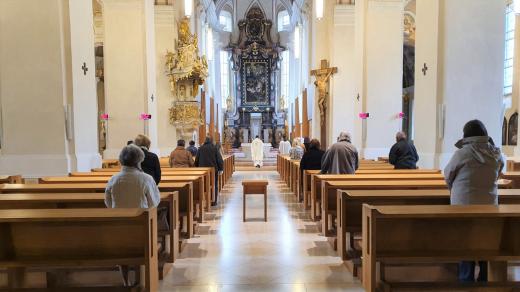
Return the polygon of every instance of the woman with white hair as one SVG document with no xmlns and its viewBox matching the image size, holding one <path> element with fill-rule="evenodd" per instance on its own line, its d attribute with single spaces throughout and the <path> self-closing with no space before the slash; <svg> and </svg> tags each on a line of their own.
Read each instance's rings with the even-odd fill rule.
<svg viewBox="0 0 520 292">
<path fill-rule="evenodd" d="M 293 141 L 293 147 L 290 149 L 289 154 L 291 159 L 294 160 L 301 160 L 304 154 L 304 149 L 302 144 L 299 138 L 295 138 Z"/>
<path fill-rule="evenodd" d="M 148 208 L 157 207 L 160 201 L 160 193 L 153 177 L 145 173 L 141 169 L 141 163 L 143 162 L 145 155 L 142 149 L 135 145 L 131 144 L 123 148 L 119 156 L 119 161 L 122 166 L 121 171 L 113 176 L 109 181 L 106 187 L 105 194 L 105 203 L 108 208 Z"/>
</svg>

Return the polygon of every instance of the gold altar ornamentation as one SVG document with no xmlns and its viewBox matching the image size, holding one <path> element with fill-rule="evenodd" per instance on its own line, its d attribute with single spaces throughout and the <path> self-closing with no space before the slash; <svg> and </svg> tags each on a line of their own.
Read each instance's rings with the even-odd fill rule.
<svg viewBox="0 0 520 292">
<path fill-rule="evenodd" d="M 171 92 L 174 97 L 176 97 L 170 110 L 170 123 L 186 131 L 196 128 L 203 124 L 202 113 L 200 103 L 196 99 L 199 92 L 199 86 L 203 84 L 208 76 L 208 65 L 205 56 L 199 56 L 198 47 L 198 37 L 190 32 L 189 19 L 185 18 L 179 22 L 178 39 L 176 43 L 176 52 L 167 52 L 165 65 Z"/>
<path fill-rule="evenodd" d="M 170 115 L 170 124 L 175 125 L 183 126 L 190 125 L 194 127 L 197 127 L 203 123 L 200 112 L 199 104 L 195 102 L 180 102 L 175 105 L 169 109 Z"/>
<path fill-rule="evenodd" d="M 189 26 L 189 18 L 183 18 L 179 25 L 178 40 L 176 44 L 177 51 L 174 53 L 168 51 L 166 55 L 166 74 L 169 78 L 170 87 L 171 93 L 176 97 L 179 93 L 177 87 L 178 83 L 188 84 L 192 86 L 191 91 L 186 88 L 184 92 L 188 96 L 183 97 L 184 101 L 190 101 L 194 100 L 199 90 L 199 86 L 203 84 L 208 76 L 208 64 L 205 56 L 198 56 L 198 39 L 195 34 L 191 34 Z"/>
<path fill-rule="evenodd" d="M 405 13 L 404 18 L 404 34 L 405 40 L 412 41 L 410 42 L 415 42 L 416 32 L 416 26 L 415 19 L 413 15 L 409 13 Z"/>
</svg>

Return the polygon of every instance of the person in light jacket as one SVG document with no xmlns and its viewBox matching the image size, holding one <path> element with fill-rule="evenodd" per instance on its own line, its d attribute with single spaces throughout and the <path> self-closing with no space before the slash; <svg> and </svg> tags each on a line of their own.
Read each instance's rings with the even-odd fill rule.
<svg viewBox="0 0 520 292">
<path fill-rule="evenodd" d="M 293 141 L 293 147 L 290 149 L 289 154 L 291 160 L 301 160 L 302 157 L 305 152 L 304 147 L 299 138 L 295 138 Z"/>
<path fill-rule="evenodd" d="M 465 125 L 463 131 L 463 139 L 459 140 L 455 145 L 458 149 L 454 154 L 444 170 L 444 176 L 450 190 L 450 197 L 451 205 L 498 205 L 497 181 L 504 166 L 504 159 L 499 148 L 495 146 L 493 140 L 489 137 L 486 129 L 483 123 L 478 120 L 472 120 Z M 459 281 L 470 282 L 475 281 L 475 262 L 463 262 L 459 264 Z M 478 261 L 480 271 L 478 277 L 478 281 L 487 281 L 487 262 Z"/>
<path fill-rule="evenodd" d="M 121 171 L 113 176 L 108 182 L 105 191 L 105 205 L 109 208 L 148 208 L 157 207 L 160 201 L 160 193 L 153 177 L 143 172 L 140 165 L 143 162 L 145 155 L 142 148 L 132 144 L 124 147 L 119 156 L 119 161 L 122 166 Z"/>
</svg>

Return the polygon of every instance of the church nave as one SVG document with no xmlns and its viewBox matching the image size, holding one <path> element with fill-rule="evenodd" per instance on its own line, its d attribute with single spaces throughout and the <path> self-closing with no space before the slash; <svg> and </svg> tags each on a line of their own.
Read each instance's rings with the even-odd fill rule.
<svg viewBox="0 0 520 292">
<path fill-rule="evenodd" d="M 220 206 L 208 214 L 206 222 L 200 226 L 196 238 L 190 239 L 170 272 L 160 284 L 160 291 L 350 291 L 364 291 L 359 280 L 354 279 L 325 237 L 319 235 L 316 222 L 311 222 L 308 211 L 303 211 L 301 203 L 297 203 L 294 193 L 290 192 L 277 173 L 273 171 L 237 171 L 222 191 Z M 252 195 L 247 197 L 247 223 L 242 223 L 242 187 L 241 181 L 245 179 L 268 179 L 268 223 L 263 222 L 263 196 Z"/>
</svg>

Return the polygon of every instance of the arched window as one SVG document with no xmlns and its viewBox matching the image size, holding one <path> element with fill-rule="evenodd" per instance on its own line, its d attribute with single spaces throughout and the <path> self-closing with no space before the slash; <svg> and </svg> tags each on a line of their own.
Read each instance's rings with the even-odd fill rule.
<svg viewBox="0 0 520 292">
<path fill-rule="evenodd" d="M 224 31 L 231 32 L 232 30 L 233 25 L 232 22 L 232 16 L 230 12 L 225 10 L 222 10 L 219 15 L 219 23 Z"/>
<path fill-rule="evenodd" d="M 287 10 L 283 10 L 278 13 L 277 25 L 278 27 L 278 32 L 283 31 L 289 30 L 290 26 L 290 18 L 289 14 Z"/>
<path fill-rule="evenodd" d="M 514 50 L 515 20 L 514 3 L 512 2 L 507 5 L 506 10 L 506 18 L 505 37 L 506 41 L 505 46 L 504 74 L 504 95 L 508 95 L 512 94 L 513 78 L 513 74 L 514 70 L 513 66 L 514 60 Z"/>
</svg>

